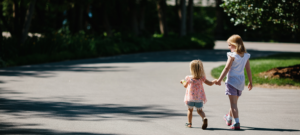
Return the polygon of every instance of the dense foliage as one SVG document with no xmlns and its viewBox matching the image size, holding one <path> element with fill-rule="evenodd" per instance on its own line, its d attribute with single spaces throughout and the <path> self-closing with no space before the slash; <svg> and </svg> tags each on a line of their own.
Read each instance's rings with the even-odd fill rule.
<svg viewBox="0 0 300 135">
<path fill-rule="evenodd" d="M 3 48 L 5 52 L 2 56 L 6 63 L 0 63 L 4 66 L 13 66 L 27 64 L 31 64 L 57 61 L 74 59 L 87 58 L 106 56 L 141 52 L 154 51 L 158 51 L 180 49 L 213 49 L 214 45 L 214 39 L 206 35 L 200 34 L 195 35 L 190 35 L 180 38 L 176 35 L 171 35 L 168 37 L 163 37 L 159 33 L 150 38 L 129 36 L 118 33 L 111 37 L 88 35 L 82 32 L 74 35 L 65 34 L 61 33 L 55 33 L 47 36 L 47 38 L 32 38 L 28 39 L 25 43 L 21 45 L 19 49 L 15 46 L 17 41 L 10 38 L 11 39 L 4 40 L 4 44 Z"/>
<path fill-rule="evenodd" d="M 300 19 L 300 0 L 222 0 L 225 2 L 220 5 L 228 15 L 228 16 L 232 16 L 231 21 L 235 23 L 235 25 L 243 24 L 252 29 L 255 29 L 263 27 L 267 27 L 271 24 L 276 24 L 277 27 L 284 26 L 291 31 L 300 31 L 299 25 Z"/>
<path fill-rule="evenodd" d="M 190 6 L 187 10 L 193 8 L 192 12 L 188 12 L 183 13 L 189 21 L 185 25 L 190 27 L 193 31 L 186 30 L 186 35 L 179 36 L 181 32 L 179 12 L 179 3 L 174 6 L 166 6 L 166 0 L 88 0 L 84 1 L 80 0 L 0 0 L 2 11 L 0 22 L 2 31 L 9 32 L 12 37 L 8 38 L 1 38 L 0 55 L 2 65 L 10 66 L 73 59 L 96 57 L 138 52 L 167 50 L 182 49 L 212 49 L 214 45 L 214 41 L 213 37 L 215 16 L 212 7 L 206 8 Z M 42 37 L 29 37 L 21 43 L 22 33 L 27 28 L 32 33 L 39 33 Z M 160 27 L 164 27 L 165 33 L 161 31 Z M 31 21 L 27 21 L 31 18 L 28 13 L 32 13 Z M 27 23 L 30 23 L 30 27 L 25 27 Z M 187 0 L 179 0 L 183 2 Z"/>
<path fill-rule="evenodd" d="M 167 0 L 62 0 L 0 0 L 0 32 L 7 32 L 11 34 L 10 38 L 0 38 L 0 63 L 4 63 L 8 66 L 70 59 L 85 58 L 139 52 L 178 49 L 212 49 L 215 34 L 218 39 L 225 40 L 233 34 L 238 34 L 242 36 L 244 40 L 250 41 L 281 42 L 299 42 L 299 32 L 289 33 L 290 29 L 268 25 L 259 29 L 244 31 L 245 27 L 241 25 L 236 26 L 229 21 L 234 15 L 228 16 L 224 13 L 222 8 L 210 7 L 197 7 L 193 6 L 193 0 L 177 0 L 175 5 L 166 5 Z M 41 34 L 41 37 L 25 37 L 26 32 Z M 205 47 L 201 46 L 205 43 Z"/>
</svg>

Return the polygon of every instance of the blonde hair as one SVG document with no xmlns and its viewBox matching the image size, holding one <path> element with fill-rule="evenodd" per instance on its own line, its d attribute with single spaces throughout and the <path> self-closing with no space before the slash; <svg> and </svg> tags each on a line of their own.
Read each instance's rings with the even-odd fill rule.
<svg viewBox="0 0 300 135">
<path fill-rule="evenodd" d="M 191 60 L 190 67 L 191 74 L 192 74 L 194 79 L 199 79 L 205 76 L 205 74 L 203 66 L 202 61 L 198 60 L 193 60 L 192 62 Z"/>
<path fill-rule="evenodd" d="M 235 46 L 236 48 L 236 50 L 235 50 L 238 54 L 242 54 L 247 52 L 245 47 L 244 46 L 242 38 L 238 35 L 234 34 L 236 35 L 232 35 L 232 36 L 228 38 L 227 42 L 230 44 Z"/>
</svg>

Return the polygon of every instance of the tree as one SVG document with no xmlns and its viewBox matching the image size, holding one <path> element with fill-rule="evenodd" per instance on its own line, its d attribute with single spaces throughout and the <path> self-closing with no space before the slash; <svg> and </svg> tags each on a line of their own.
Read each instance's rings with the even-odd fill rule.
<svg viewBox="0 0 300 135">
<path fill-rule="evenodd" d="M 109 8 L 108 9 L 109 5 L 108 1 L 103 1 L 101 5 L 103 20 L 104 26 L 107 33 L 107 36 L 111 36 L 112 35 L 112 31 L 110 22 L 108 16 L 109 10 L 108 12 Z"/>
<path fill-rule="evenodd" d="M 157 7 L 158 13 L 159 23 L 161 34 L 164 34 L 164 36 L 167 36 L 168 34 L 166 23 L 166 16 L 165 12 L 167 4 L 166 6 L 166 0 L 158 0 L 157 3 Z"/>
<path fill-rule="evenodd" d="M 2 33 L 2 29 L 0 25 L 0 34 L 1 32 L 0 37 L 0 60 L 1 62 L 1 57 L 3 54 L 2 49 L 3 51 L 2 42 L 3 38 Z M 4 6 L 0 5 L 0 12 L 1 18 L 3 15 L 3 7 Z M 0 62 L 0 68 L 2 66 Z M 1 0 L 0 0 L 1 3 L 3 1 Z"/>
<path fill-rule="evenodd" d="M 222 0 L 216 0 L 216 12 L 217 22 L 215 32 L 216 36 L 218 39 L 222 37 L 223 33 L 224 29 L 223 31 L 224 27 L 223 21 L 224 19 L 224 14 L 223 9 L 218 5 L 222 4 Z"/>
<path fill-rule="evenodd" d="M 188 3 L 188 13 L 189 17 L 188 22 L 189 23 L 188 27 L 189 33 L 193 33 L 193 28 L 194 30 L 193 25 L 193 12 L 194 4 L 194 0 L 189 0 Z"/>
<path fill-rule="evenodd" d="M 30 3 L 29 7 L 28 8 L 25 20 L 24 27 L 22 30 L 22 34 L 20 40 L 21 45 L 26 39 L 28 35 L 28 31 L 30 26 L 33 14 L 36 1 L 37 0 L 32 0 Z"/>
<path fill-rule="evenodd" d="M 141 0 L 140 4 L 140 8 L 139 21 L 139 26 L 140 32 L 142 35 L 145 31 L 145 12 L 147 5 L 147 0 Z"/>
<path fill-rule="evenodd" d="M 139 35 L 138 19 L 137 16 L 137 5 L 136 0 L 128 0 L 129 7 L 130 11 L 131 19 L 132 22 L 131 22 L 134 35 L 136 36 Z"/>
<path fill-rule="evenodd" d="M 186 35 L 186 0 L 180 0 L 180 7 L 178 12 L 180 21 L 180 35 L 181 37 Z"/>
<path fill-rule="evenodd" d="M 2 3 L 1 6 L 0 11 L 1 9 L 0 14 L 0 18 L 4 26 L 5 29 L 6 27 L 6 30 L 10 32 L 11 36 L 13 34 L 13 30 L 12 30 L 11 26 L 10 26 L 7 18 L 3 16 L 3 0 L 0 1 Z M 0 32 L 2 33 L 2 31 Z M 2 34 L 0 35 L 2 36 Z"/>
<path fill-rule="evenodd" d="M 252 29 L 256 29 L 271 24 L 278 24 L 284 26 L 292 31 L 299 31 L 300 13 L 300 1 L 298 0 L 243 0 L 239 1 L 235 0 L 222 0 L 225 2 L 220 6 L 224 8 L 224 11 L 228 13 L 228 16 L 234 15 L 231 19 L 231 21 L 235 23 L 235 25 L 243 24 Z"/>
</svg>

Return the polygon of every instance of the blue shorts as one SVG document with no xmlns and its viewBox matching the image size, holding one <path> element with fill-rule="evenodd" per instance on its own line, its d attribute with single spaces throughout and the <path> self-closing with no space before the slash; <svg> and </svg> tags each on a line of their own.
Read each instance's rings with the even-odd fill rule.
<svg viewBox="0 0 300 135">
<path fill-rule="evenodd" d="M 188 105 L 189 109 L 191 109 L 195 107 L 197 109 L 202 109 L 203 107 L 203 102 L 187 102 L 187 107 Z"/>
</svg>

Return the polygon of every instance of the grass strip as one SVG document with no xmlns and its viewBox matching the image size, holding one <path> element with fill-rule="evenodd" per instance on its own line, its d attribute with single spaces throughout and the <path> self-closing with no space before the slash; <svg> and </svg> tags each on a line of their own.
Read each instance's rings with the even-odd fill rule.
<svg viewBox="0 0 300 135">
<path fill-rule="evenodd" d="M 300 88 L 300 81 L 298 81 L 286 78 L 275 78 L 263 77 L 259 76 L 259 73 L 267 71 L 274 68 L 281 67 L 293 66 L 294 65 L 300 64 L 300 53 L 282 53 L 278 54 L 272 55 L 269 56 L 250 59 L 250 66 L 252 74 L 252 80 L 254 85 L 257 84 L 266 84 L 282 86 L 286 85 L 299 86 Z M 222 72 L 225 66 L 226 65 L 221 65 L 221 66 L 214 68 L 211 72 L 211 74 L 214 78 L 218 78 Z M 245 73 L 245 84 L 247 85 L 249 81 L 247 75 L 246 71 L 244 71 Z"/>
</svg>

